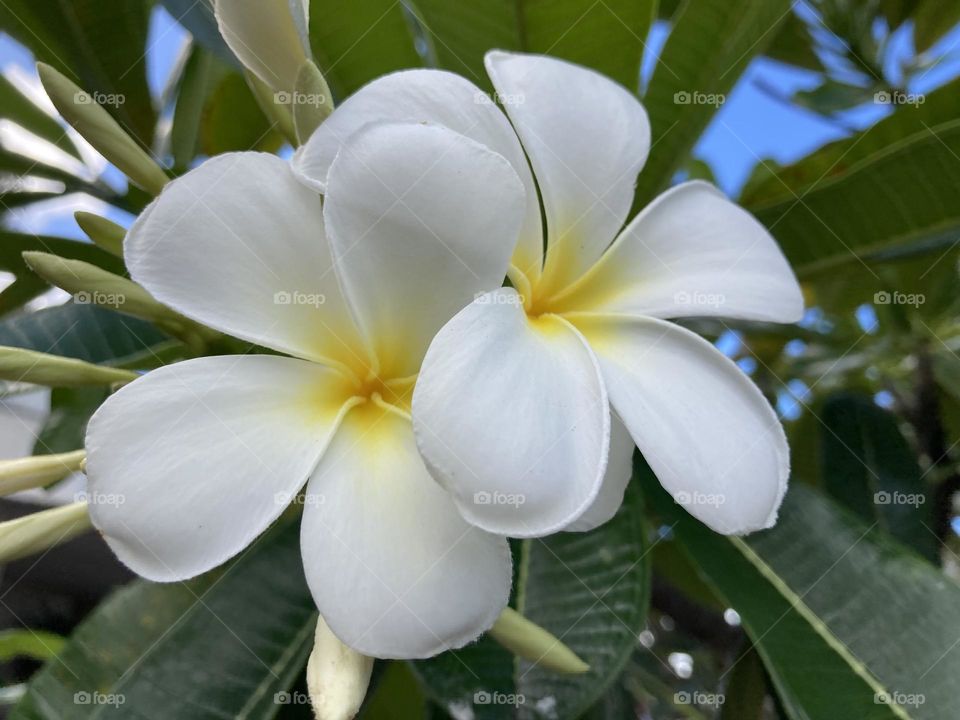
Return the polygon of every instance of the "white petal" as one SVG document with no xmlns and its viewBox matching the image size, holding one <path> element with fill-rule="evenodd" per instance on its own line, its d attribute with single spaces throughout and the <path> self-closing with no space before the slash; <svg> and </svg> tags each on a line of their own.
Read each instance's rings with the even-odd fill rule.
<svg viewBox="0 0 960 720">
<path fill-rule="evenodd" d="M 506 288 L 484 295 L 461 312 L 439 332 L 429 349 L 414 392 L 413 413 L 418 445 L 435 478 L 452 492 L 463 516 L 470 522 L 489 531 L 513 537 L 543 536 L 569 525 L 591 505 L 604 478 L 610 433 L 610 416 L 606 393 L 596 361 L 578 332 L 558 317 L 529 321 L 514 290 Z"/>
<path fill-rule="evenodd" d="M 522 221 L 525 204 L 523 188 L 511 166 L 501 156 L 474 141 L 445 128 L 415 124 L 376 125 L 352 136 L 331 166 L 324 210 L 331 245 L 344 291 L 358 322 L 381 361 L 381 374 L 391 377 L 406 377 L 417 372 L 429 342 L 442 325 L 480 293 L 501 286 Z"/>
<path fill-rule="evenodd" d="M 340 291 L 325 234 L 320 196 L 297 182 L 284 160 L 258 152 L 220 155 L 168 184 L 159 197 L 145 210 L 126 236 L 124 254 L 132 277 L 163 302 L 191 318 L 232 335 L 286 353 L 312 359 L 343 358 L 350 362 L 361 343 Z"/>
<path fill-rule="evenodd" d="M 548 237 L 547 265 L 545 272 L 553 288 L 560 289 L 584 273 L 610 244 L 625 221 L 632 203 L 636 179 L 650 149 L 650 127 L 646 112 L 637 99 L 622 86 L 592 70 L 546 56 L 514 54 L 496 51 L 486 54 L 486 68 L 500 96 L 508 100 L 504 105 L 529 157 L 543 198 Z"/>
<path fill-rule="evenodd" d="M 759 390 L 734 364 L 707 341 L 672 323 L 651 318 L 597 318 L 577 323 L 599 359 L 612 404 L 663 486 L 693 515 L 718 532 L 734 535 L 772 526 L 785 490 L 789 473 L 789 451 L 781 423 Z"/>
<path fill-rule="evenodd" d="M 694 316 L 716 316 L 778 322 L 797 322 L 803 314 L 803 299 L 797 279 L 772 236 L 758 221 L 707 182 L 693 181 L 675 187 L 664 193 L 634 219 L 600 261 L 555 306 L 561 310 L 625 313 L 667 318 Z"/>
<path fill-rule="evenodd" d="M 300 68 L 310 55 L 308 32 L 309 0 L 214 0 L 215 14 L 219 29 L 227 44 L 243 65 L 269 86 L 278 91 L 292 91 Z"/>
<path fill-rule="evenodd" d="M 162 367 L 133 382 L 108 399 L 92 417 L 86 434 L 88 488 L 91 518 L 121 561 L 142 576 L 158 581 L 182 580 L 214 568 L 240 551 L 275 520 L 308 478 L 335 427 L 346 395 L 344 378 L 323 366 L 289 358 L 250 355 L 200 358 Z"/>
<path fill-rule="evenodd" d="M 381 658 L 420 658 L 465 645 L 491 626 L 507 603 L 511 581 L 511 561 L 507 540 L 471 527 L 459 516 L 448 494 L 431 479 L 417 451 L 409 419 L 367 402 L 349 412 L 308 485 L 301 540 L 307 579 L 321 614 L 341 642 L 364 654 Z"/>
<path fill-rule="evenodd" d="M 599 493 L 588 509 L 564 530 L 581 532 L 594 529 L 604 524 L 614 517 L 622 504 L 626 488 L 632 476 L 632 459 L 635 446 L 632 438 L 623 423 L 616 415 L 611 415 L 611 430 L 609 454 L 606 471 Z"/>
<path fill-rule="evenodd" d="M 533 279 L 539 277 L 543 242 L 539 201 L 530 169 L 519 140 L 506 117 L 479 88 L 458 75 L 438 70 L 410 70 L 391 74 L 373 81 L 349 97 L 317 130 L 295 156 L 293 166 L 305 181 L 321 191 L 325 190 L 329 168 L 343 143 L 357 131 L 371 123 L 387 122 L 424 123 L 446 127 L 487 146 L 507 159 L 523 183 L 527 201 L 523 228 L 513 263 Z"/>
</svg>

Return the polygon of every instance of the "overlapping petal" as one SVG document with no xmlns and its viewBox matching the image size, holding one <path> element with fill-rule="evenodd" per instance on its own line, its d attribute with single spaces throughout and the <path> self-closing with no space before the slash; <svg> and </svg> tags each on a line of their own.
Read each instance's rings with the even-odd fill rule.
<svg viewBox="0 0 960 720">
<path fill-rule="evenodd" d="M 487 95 L 469 81 L 452 73 L 434 70 L 410 70 L 391 74 L 373 81 L 352 95 L 319 127 L 294 157 L 293 168 L 306 182 L 320 191 L 325 191 L 329 169 L 341 147 L 354 133 L 370 124 L 383 122 L 420 123 L 442 126 L 474 140 L 506 158 L 522 182 L 527 200 L 523 224 L 513 261 L 530 277 L 538 277 L 542 260 L 542 232 L 539 201 L 532 175 L 521 145 L 508 120 Z"/>
<path fill-rule="evenodd" d="M 606 394 L 596 361 L 579 333 L 558 317 L 529 321 L 514 289 L 502 289 L 486 294 L 458 314 L 438 333 L 426 356 L 414 394 L 413 413 L 418 445 L 434 476 L 451 492 L 462 514 L 470 522 L 489 531 L 513 537 L 543 536 L 562 528 L 574 521 L 590 506 L 599 491 L 606 467 L 610 433 L 610 417 Z"/>
<path fill-rule="evenodd" d="M 793 272 L 772 236 L 758 221 L 707 182 L 693 181 L 676 186 L 659 197 L 633 220 L 609 250 L 585 276 L 551 306 L 558 310 L 624 313 L 665 318 L 696 316 L 715 316 L 777 322 L 797 322 L 803 314 L 803 297 Z"/>
<path fill-rule="evenodd" d="M 762 394 L 737 366 L 703 338 L 670 322 L 649 318 L 594 318 L 577 322 L 598 358 L 611 402 L 661 483 L 689 512 L 716 531 L 727 534 L 740 534 L 772 526 L 789 476 L 789 451 L 781 424 Z"/>
<path fill-rule="evenodd" d="M 606 472 L 597 496 L 584 513 L 563 530 L 580 532 L 592 530 L 604 524 L 614 517 L 622 504 L 625 492 L 633 471 L 632 461 L 635 445 L 632 438 L 621 420 L 612 412 L 610 443 Z"/>
<path fill-rule="evenodd" d="M 501 284 L 523 220 L 526 200 L 523 187 L 507 160 L 471 139 L 442 127 L 417 124 L 387 124 L 373 126 L 353 135 L 345 144 L 330 168 L 324 213 L 337 268 L 346 297 L 381 364 L 381 375 L 403 378 L 416 373 L 430 340 L 443 324 L 477 295 Z"/>
<path fill-rule="evenodd" d="M 381 658 L 427 657 L 468 643 L 491 626 L 507 603 L 511 581 L 511 562 L 508 541 L 468 525 L 459 515 L 449 495 L 431 479 L 418 454 L 409 420 L 369 402 L 350 411 L 308 485 L 302 531 L 302 549 L 308 582 L 323 618 L 341 641 L 362 653 Z"/>
<path fill-rule="evenodd" d="M 91 419 L 86 436 L 88 488 L 91 518 L 117 556 L 138 574 L 156 581 L 182 580 L 212 569 L 240 551 L 275 520 L 312 472 L 339 420 L 347 389 L 343 376 L 318 364 L 290 358 L 251 355 L 209 357 L 181 362 L 152 371 L 109 398 Z"/>
<path fill-rule="evenodd" d="M 363 348 L 337 282 L 324 228 L 320 196 L 297 181 L 286 162 L 276 157 L 258 153 L 235 153 L 218 156 L 168 184 L 159 197 L 143 212 L 126 237 L 124 253 L 131 276 L 165 304 L 206 325 L 257 344 L 307 359 L 353 361 L 357 346 Z"/>
<path fill-rule="evenodd" d="M 585 272 L 613 240 L 627 218 L 633 197 L 636 179 L 650 149 L 650 126 L 645 110 L 632 93 L 597 72 L 546 56 L 491 52 L 486 55 L 486 68 L 530 159 L 543 200 L 547 229 L 548 247 L 545 274 L 552 288 L 561 289 Z"/>
</svg>

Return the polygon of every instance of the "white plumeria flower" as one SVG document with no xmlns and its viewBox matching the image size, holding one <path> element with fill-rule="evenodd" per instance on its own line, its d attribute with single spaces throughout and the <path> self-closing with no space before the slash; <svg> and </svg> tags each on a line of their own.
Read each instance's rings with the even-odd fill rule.
<svg viewBox="0 0 960 720">
<path fill-rule="evenodd" d="M 303 486 L 302 552 L 307 580 L 324 620 L 342 642 L 363 654 L 378 657 L 424 657 L 467 643 L 492 625 L 508 601 L 512 563 L 506 538 L 470 526 L 459 513 L 451 496 L 431 478 L 415 446 L 409 402 L 421 360 L 434 333 L 477 294 L 500 285 L 525 213 L 524 188 L 508 161 L 490 149 L 444 127 L 380 123 L 350 137 L 325 176 L 325 198 L 301 182 L 281 158 L 257 153 L 223 154 L 169 184 L 129 231 L 124 250 L 131 276 L 161 301 L 205 325 L 284 354 L 205 357 L 156 369 L 117 392 L 93 416 L 86 435 L 90 495 L 122 498 L 122 503 L 90 506 L 92 520 L 119 558 L 140 575 L 159 581 L 182 580 L 207 571 L 237 554 L 277 519 Z"/>
<path fill-rule="evenodd" d="M 779 322 L 799 321 L 804 307 L 798 282 L 771 235 L 751 216 L 706 182 L 683 183 L 660 196 L 623 229 L 632 201 L 635 182 L 650 149 L 649 119 L 631 93 L 595 72 L 554 58 L 489 52 L 485 64 L 507 116 L 470 82 L 449 73 L 425 70 L 401 72 L 374 81 L 347 100 L 296 155 L 294 167 L 320 190 L 342 141 L 374 118 L 426 122 L 450 128 L 494 149 L 510 161 L 526 189 L 527 212 L 509 272 L 513 287 L 495 290 L 477 299 L 442 329 L 429 348 L 414 395 L 414 418 L 419 448 L 437 480 L 450 491 L 466 520 L 491 532 L 519 538 L 593 528 L 609 519 L 621 504 L 635 442 L 663 485 L 695 516 L 718 532 L 743 533 L 773 525 L 787 483 L 790 456 L 781 424 L 759 390 L 729 359 L 701 337 L 667 320 L 691 316 L 719 316 Z M 537 187 L 547 226 L 542 229 Z"/>
</svg>

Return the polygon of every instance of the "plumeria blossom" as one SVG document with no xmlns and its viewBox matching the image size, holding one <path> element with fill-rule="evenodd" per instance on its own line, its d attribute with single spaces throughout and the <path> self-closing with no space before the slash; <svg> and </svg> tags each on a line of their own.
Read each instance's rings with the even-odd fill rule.
<svg viewBox="0 0 960 720">
<path fill-rule="evenodd" d="M 296 155 L 294 168 L 320 191 L 344 140 L 376 118 L 420 122 L 450 128 L 491 148 L 509 160 L 525 188 L 526 216 L 508 271 L 511 286 L 483 294 L 443 327 L 429 348 L 414 394 L 413 413 L 418 445 L 434 477 L 451 493 L 464 519 L 491 532 L 519 538 L 593 528 L 611 518 L 622 501 L 635 442 L 665 488 L 697 518 L 721 533 L 744 533 L 773 525 L 789 474 L 789 452 L 780 422 L 756 386 L 712 344 L 669 320 L 692 316 L 716 316 L 778 322 L 797 322 L 804 309 L 799 284 L 771 235 L 751 216 L 706 182 L 687 182 L 663 193 L 625 227 L 636 180 L 650 149 L 650 127 L 644 108 L 627 90 L 591 70 L 549 57 L 488 52 L 485 66 L 506 114 L 473 84 L 453 74 L 428 70 L 403 71 L 374 81 L 347 100 Z"/>
<path fill-rule="evenodd" d="M 177 581 L 205 572 L 240 552 L 282 514 L 303 487 L 302 552 L 307 580 L 325 623 L 347 646 L 373 657 L 424 657 L 466 643 L 491 626 L 508 602 L 512 562 L 506 538 L 472 527 L 459 513 L 451 495 L 431 478 L 417 450 L 411 419 L 411 393 L 421 360 L 436 331 L 477 294 L 500 285 L 525 214 L 525 189 L 510 163 L 493 150 L 446 127 L 381 122 L 349 137 L 324 176 L 325 197 L 299 180 L 285 160 L 256 152 L 219 155 L 170 183 L 132 226 L 123 249 L 131 276 L 164 303 L 202 324 L 279 353 L 205 357 L 157 368 L 119 390 L 93 415 L 87 436 L 89 495 L 122 498 L 122 503 L 90 505 L 91 519 L 120 559 L 140 575 L 159 581 Z"/>
</svg>

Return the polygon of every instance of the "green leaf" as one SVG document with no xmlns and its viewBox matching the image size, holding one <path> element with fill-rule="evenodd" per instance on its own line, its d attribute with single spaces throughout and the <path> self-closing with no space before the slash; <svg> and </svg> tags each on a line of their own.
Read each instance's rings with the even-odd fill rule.
<svg viewBox="0 0 960 720">
<path fill-rule="evenodd" d="M 491 0 L 481 3 L 450 3 L 443 0 L 416 0 L 417 15 L 432 41 L 438 65 L 464 76 L 482 88 L 493 89 L 483 66 L 484 52 L 493 49 L 511 50 L 547 54 L 593 68 L 617 81 L 632 91 L 637 92 L 644 44 L 656 11 L 656 2 L 649 0 L 609 0 L 603 3 L 585 4 L 576 0 L 563 0 L 547 3 L 534 0 Z"/>
<path fill-rule="evenodd" d="M 807 277 L 841 266 L 863 268 L 862 262 L 899 258 L 908 253 L 941 250 L 955 242 L 960 228 L 960 206 L 955 202 L 954 189 L 960 185 L 960 121 L 955 121 L 908 138 L 856 164 L 845 174 L 820 183 L 800 199 L 794 198 L 751 209 L 761 222 L 771 229 L 798 275 Z"/>
<path fill-rule="evenodd" d="M 214 14 L 212 0 L 161 0 L 161 3 L 171 16 L 190 32 L 195 41 L 214 54 L 221 60 L 233 65 L 235 70 L 241 70 L 242 68 L 220 34 Z"/>
<path fill-rule="evenodd" d="M 310 39 L 315 58 L 335 97 L 341 100 L 375 78 L 400 69 L 418 67 L 425 63 L 415 47 L 413 26 L 404 5 L 394 0 L 366 0 L 360 3 L 353 0 L 312 0 L 310 8 Z"/>
<path fill-rule="evenodd" d="M 428 695 L 453 714 L 467 707 L 479 719 L 513 717 L 514 707 L 501 701 L 514 697 L 519 718 L 539 717 L 537 707 L 557 720 L 577 717 L 593 705 L 614 681 L 629 658 L 645 620 L 649 598 L 650 558 L 639 487 L 631 486 L 627 491 L 624 504 L 613 520 L 589 533 L 560 533 L 547 538 L 521 541 L 515 587 L 517 608 L 526 617 L 552 633 L 591 666 L 583 675 L 559 675 L 514 658 L 488 637 L 462 650 L 449 652 L 434 659 L 415 663 L 413 668 L 425 682 Z M 501 702 L 484 702 L 499 693 Z"/>
<path fill-rule="evenodd" d="M 52 0 L 44 3 L 33 0 L 5 0 L 0 5 L 0 26 L 33 53 L 37 60 L 50 64 L 73 80 L 89 93 L 99 93 L 116 98 L 117 102 L 107 105 L 107 109 L 126 130 L 147 147 L 152 143 L 156 120 L 156 114 L 146 81 L 146 51 L 150 4 L 145 0 L 127 0 L 121 3 L 106 3 L 93 0 Z"/>
<path fill-rule="evenodd" d="M 822 84 L 811 90 L 798 91 L 792 98 L 792 102 L 800 107 L 809 109 L 820 114 L 831 115 L 861 105 L 873 99 L 875 91 L 873 87 L 850 84 L 826 77 Z"/>
<path fill-rule="evenodd" d="M 924 96 L 924 102 L 918 105 L 897 105 L 893 113 L 862 132 L 826 145 L 787 168 L 777 168 L 761 181 L 750 184 L 741 197 L 741 203 L 751 209 L 783 200 L 794 200 L 824 180 L 844 175 L 860 162 L 918 133 L 925 134 L 943 124 L 955 120 L 960 114 L 960 78 Z"/>
<path fill-rule="evenodd" d="M 61 650 L 65 643 L 64 638 L 56 634 L 39 630 L 24 629 L 22 630 L 8 630 L 0 631 L 0 662 L 9 662 L 16 657 L 26 657 L 38 660 L 45 660 L 55 657 Z"/>
<path fill-rule="evenodd" d="M 18 347 L 77 359 L 96 364 L 107 364 L 123 367 L 151 367 L 158 364 L 158 356 L 174 343 L 151 324 L 90 305 L 69 304 L 16 315 L 0 321 L 0 346 Z"/>
<path fill-rule="evenodd" d="M 79 387 L 75 388 L 54 388 L 51 393 L 50 412 L 36 439 L 33 454 L 37 455 L 69 452 L 84 447 L 86 427 L 90 417 L 109 395 L 109 389 L 101 387 Z"/>
<path fill-rule="evenodd" d="M 929 49 L 960 22 L 960 3 L 945 3 L 940 0 L 923 0 L 914 14 L 914 44 L 917 52 L 924 52 Z"/>
<path fill-rule="evenodd" d="M 765 56 L 792 65 L 819 72 L 824 71 L 824 67 L 815 49 L 816 43 L 810 32 L 808 25 L 793 10 L 780 27 L 775 38 L 766 49 Z"/>
<path fill-rule="evenodd" d="M 746 651 L 739 656 L 729 675 L 729 681 L 726 687 L 720 716 L 721 720 L 762 720 L 764 716 L 764 702 L 766 695 L 766 677 L 761 658 L 754 648 L 748 647 Z"/>
<path fill-rule="evenodd" d="M 724 0 L 687 0 L 680 8 L 672 31 L 662 51 L 644 100 L 651 120 L 654 147 L 646 166 L 639 177 L 635 208 L 645 205 L 668 185 L 674 175 L 686 162 L 695 144 L 718 109 L 721 97 L 728 94 L 753 57 L 763 51 L 777 35 L 778 26 L 789 17 L 792 3 L 788 0 L 745 0 L 735 3 Z"/>
<path fill-rule="evenodd" d="M 227 152 L 249 150 L 276 151 L 283 143 L 283 139 L 272 122 L 265 117 L 243 76 L 236 72 L 228 72 L 217 83 L 204 106 L 200 130 L 200 150 L 203 154 L 211 156 Z"/>
<path fill-rule="evenodd" d="M 960 586 L 873 527 L 864 525 L 810 488 L 793 483 L 775 528 L 744 538 L 718 536 L 687 514 L 649 476 L 644 478 L 651 502 L 708 581 L 740 615 L 744 627 L 759 653 L 790 718 L 797 720 L 834 720 L 838 718 L 939 720 L 952 715 L 957 703 L 954 680 L 960 672 L 960 652 L 956 652 L 956 640 L 960 635 Z"/>
<path fill-rule="evenodd" d="M 80 155 L 73 143 L 69 138 L 64 127 L 24 95 L 4 76 L 0 74 L 0 117 L 10 120 L 79 159 Z"/>
<path fill-rule="evenodd" d="M 25 698 L 15 707 L 10 720 L 71 720 L 95 717 L 194 720 L 221 718 L 272 719 L 279 708 L 274 696 L 288 689 L 302 670 L 312 646 L 317 614 L 302 571 L 298 523 L 288 523 L 266 534 L 232 564 L 187 583 L 155 584 L 138 580 L 112 595 L 76 629 L 64 650 L 31 680 Z"/>
<path fill-rule="evenodd" d="M 932 530 L 931 510 L 922 480 L 922 472 L 912 451 L 900 431 L 895 417 L 875 404 L 869 396 L 841 392 L 824 401 L 821 417 L 821 473 L 825 490 L 868 523 L 876 522 L 879 527 L 936 564 L 938 557 L 936 538 Z"/>
</svg>

